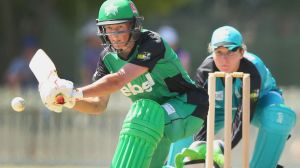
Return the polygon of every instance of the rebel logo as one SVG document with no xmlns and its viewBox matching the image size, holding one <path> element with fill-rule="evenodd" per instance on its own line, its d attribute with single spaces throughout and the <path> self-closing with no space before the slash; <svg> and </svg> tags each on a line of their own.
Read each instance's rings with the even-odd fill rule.
<svg viewBox="0 0 300 168">
<path fill-rule="evenodd" d="M 147 92 L 151 92 L 153 90 L 152 87 L 153 85 L 154 87 L 155 83 L 153 79 L 150 74 L 151 73 L 147 73 L 145 76 L 147 80 L 148 81 L 143 82 L 141 85 L 129 83 L 125 86 L 120 89 L 122 93 L 126 96 L 136 95 L 142 93 Z"/>
</svg>

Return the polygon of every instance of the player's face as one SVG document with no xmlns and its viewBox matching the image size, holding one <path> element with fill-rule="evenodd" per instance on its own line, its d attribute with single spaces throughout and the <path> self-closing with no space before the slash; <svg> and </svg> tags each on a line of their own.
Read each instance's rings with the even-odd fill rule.
<svg viewBox="0 0 300 168">
<path fill-rule="evenodd" d="M 213 53 L 213 58 L 215 63 L 217 67 L 220 71 L 229 73 L 234 72 L 235 72 L 239 69 L 240 61 L 243 57 L 244 50 L 240 48 L 239 48 L 235 50 L 231 51 L 224 47 L 220 47 L 216 49 L 215 49 Z"/>
<path fill-rule="evenodd" d="M 120 23 L 122 24 L 106 25 L 105 28 L 106 32 L 111 43 L 114 48 L 120 50 L 125 49 L 130 37 L 130 33 L 131 25 L 130 23 Z"/>
</svg>

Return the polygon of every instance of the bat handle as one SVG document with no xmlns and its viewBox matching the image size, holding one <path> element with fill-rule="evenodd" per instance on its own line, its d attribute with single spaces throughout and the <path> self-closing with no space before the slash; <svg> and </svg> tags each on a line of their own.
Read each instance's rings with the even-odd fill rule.
<svg viewBox="0 0 300 168">
<path fill-rule="evenodd" d="M 59 104 L 63 105 L 65 102 L 63 95 L 59 94 L 56 96 L 56 103 Z"/>
</svg>

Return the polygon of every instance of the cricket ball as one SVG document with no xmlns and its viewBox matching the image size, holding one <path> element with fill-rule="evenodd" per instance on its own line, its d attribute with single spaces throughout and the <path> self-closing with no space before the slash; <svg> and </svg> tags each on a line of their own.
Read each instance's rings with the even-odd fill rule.
<svg viewBox="0 0 300 168">
<path fill-rule="evenodd" d="M 12 109 L 17 112 L 21 112 L 24 111 L 25 107 L 25 102 L 23 98 L 20 97 L 16 97 L 12 99 L 11 104 Z"/>
</svg>

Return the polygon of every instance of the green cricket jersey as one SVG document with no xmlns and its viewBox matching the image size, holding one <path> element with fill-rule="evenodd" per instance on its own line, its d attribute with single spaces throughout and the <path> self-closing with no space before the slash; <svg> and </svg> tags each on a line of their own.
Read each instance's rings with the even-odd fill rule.
<svg viewBox="0 0 300 168">
<path fill-rule="evenodd" d="M 134 48 L 127 60 L 119 57 L 117 53 L 108 48 L 101 54 L 97 69 L 92 80 L 97 80 L 109 73 L 113 73 L 119 71 L 125 64 L 129 63 L 141 66 L 148 67 L 149 71 L 133 80 L 122 88 L 121 91 L 124 95 L 130 98 L 133 102 L 139 99 L 149 99 L 154 100 L 159 103 L 163 103 L 173 97 L 196 89 L 195 85 L 183 67 L 175 52 L 171 48 L 157 33 L 144 29 L 139 39 L 136 43 Z"/>
</svg>

